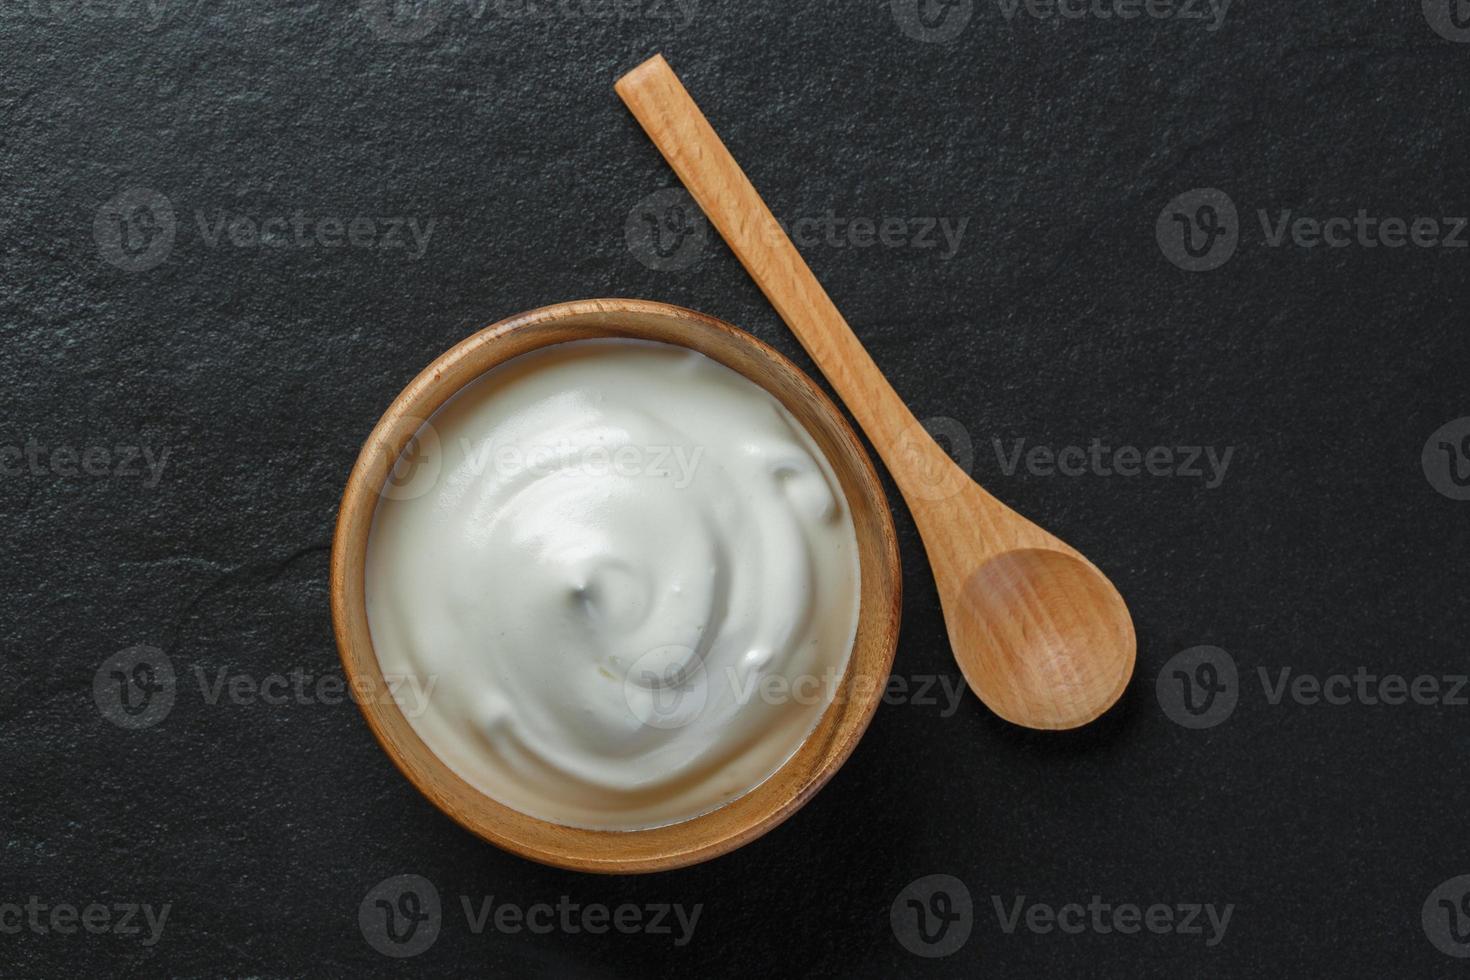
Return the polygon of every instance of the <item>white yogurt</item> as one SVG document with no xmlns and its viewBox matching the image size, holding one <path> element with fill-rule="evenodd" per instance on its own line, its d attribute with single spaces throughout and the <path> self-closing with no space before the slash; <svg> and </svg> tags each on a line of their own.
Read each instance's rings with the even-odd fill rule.
<svg viewBox="0 0 1470 980">
<path fill-rule="evenodd" d="M 419 439 L 411 494 L 390 483 L 377 508 L 366 560 L 366 601 L 373 643 L 384 674 L 427 696 L 409 719 L 429 748 L 472 786 L 510 807 L 546 820 L 585 828 L 629 830 L 685 821 L 750 791 L 780 767 L 810 734 L 838 688 L 853 643 L 858 617 L 859 568 L 852 517 L 830 466 L 806 430 L 767 391 L 705 356 L 667 344 L 598 340 L 561 344 L 515 358 L 472 383 L 435 414 Z"/>
</svg>

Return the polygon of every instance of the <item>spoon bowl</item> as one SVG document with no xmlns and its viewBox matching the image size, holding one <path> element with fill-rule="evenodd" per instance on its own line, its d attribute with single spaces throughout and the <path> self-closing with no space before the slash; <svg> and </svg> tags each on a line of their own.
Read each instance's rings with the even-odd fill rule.
<svg viewBox="0 0 1470 980">
<path fill-rule="evenodd" d="M 981 565 L 963 583 L 957 594 L 942 598 L 955 656 L 968 683 L 994 712 L 1009 721 L 1042 729 L 1070 729 L 1089 723 L 1120 696 L 1132 674 L 1136 640 L 1123 599 L 1111 582 L 1088 562 L 1063 551 L 1035 548 L 1003 552 Z"/>
</svg>

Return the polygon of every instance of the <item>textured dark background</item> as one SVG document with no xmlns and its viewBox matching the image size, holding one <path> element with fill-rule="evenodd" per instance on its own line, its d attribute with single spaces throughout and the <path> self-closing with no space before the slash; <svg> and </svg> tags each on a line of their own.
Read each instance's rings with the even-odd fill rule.
<svg viewBox="0 0 1470 980">
<path fill-rule="evenodd" d="M 1467 872 L 1467 706 L 1270 704 L 1257 671 L 1464 674 L 1470 504 L 1436 491 L 1419 460 L 1431 432 L 1470 413 L 1470 249 L 1268 247 L 1256 211 L 1405 217 L 1468 215 L 1470 46 L 1441 36 L 1417 0 L 1316 4 L 1236 0 L 1217 32 L 1201 21 L 1006 18 L 995 0 L 931 9 L 952 40 L 916 40 L 904 2 L 622 4 L 623 17 L 592 18 L 605 4 L 447 6 L 422 39 L 392 42 L 358 3 L 0 0 L 0 434 L 4 530 L 0 902 L 172 904 L 162 938 L 0 932 L 0 972 L 11 976 L 116 975 L 773 976 L 1452 976 L 1468 967 L 1431 944 L 1420 911 L 1439 884 Z M 1095 559 L 1128 598 L 1139 632 L 1138 676 L 1118 711 L 1079 734 L 1039 735 L 1002 724 L 976 701 L 885 704 L 851 761 L 808 807 L 760 841 L 702 867 L 654 876 L 609 879 L 541 868 L 485 845 L 441 815 L 388 763 L 352 704 L 208 702 L 197 674 L 340 676 L 327 609 L 327 552 L 344 477 L 378 413 L 425 362 L 488 321 L 549 302 L 603 295 L 664 299 L 724 317 L 811 366 L 723 245 L 712 239 L 676 270 L 647 268 L 635 238 L 643 199 L 674 179 L 612 92 L 614 76 L 662 49 L 779 215 L 968 219 L 960 248 L 807 246 L 808 260 L 917 415 L 955 419 L 972 440 L 976 477 Z M 692 942 L 657 935 L 471 934 L 458 896 L 518 903 L 703 903 Z M 1089 902 L 1235 904 L 1226 936 L 1005 933 L 992 902 Z M 1226 479 L 1005 474 L 993 445 L 1234 446 Z M 400 216 L 436 222 L 424 255 L 373 245 L 240 247 L 206 236 L 219 217 L 292 215 L 307 219 Z M 356 917 L 367 891 L 396 873 L 433 881 L 447 909 L 438 941 L 415 959 L 391 960 L 366 943 Z M 1214 272 L 1183 272 L 1162 251 L 1154 226 L 1171 199 L 1202 186 L 1223 189 L 1239 207 L 1239 250 Z M 164 650 L 180 676 L 172 712 L 148 729 L 117 728 L 94 704 L 93 677 L 108 656 L 141 644 Z M 943 959 L 915 957 L 895 938 L 889 908 L 911 880 L 940 872 L 963 880 L 975 906 L 969 942 Z M 1178 726 L 1163 710 L 1154 681 L 1172 655 L 1204 643 L 1225 649 L 1240 669 L 1235 713 L 1207 730 Z M 918 537 L 895 495 L 907 591 L 896 675 L 956 678 Z M 133 446 L 168 455 L 161 476 L 86 476 L 54 450 Z"/>
</svg>

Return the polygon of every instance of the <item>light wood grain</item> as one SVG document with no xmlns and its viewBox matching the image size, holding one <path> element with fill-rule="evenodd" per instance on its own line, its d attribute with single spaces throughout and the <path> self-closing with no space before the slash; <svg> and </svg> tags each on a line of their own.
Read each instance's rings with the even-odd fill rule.
<svg viewBox="0 0 1470 980">
<path fill-rule="evenodd" d="M 885 461 L 921 532 L 939 590 L 954 654 L 971 687 L 999 715 L 1019 724 L 1046 729 L 1072 728 L 1095 719 L 1119 698 L 1133 672 L 1136 644 L 1131 618 L 1118 592 L 1095 567 L 1071 547 L 997 501 L 954 464 L 916 420 L 877 367 L 735 160 L 662 56 L 655 56 L 617 81 L 615 89 L 725 240 L 832 384 Z"/>
<path fill-rule="evenodd" d="M 776 351 L 727 323 L 681 308 L 639 300 L 605 299 L 560 304 L 512 317 L 476 333 L 431 363 L 391 404 L 363 446 L 342 498 L 331 560 L 331 606 L 338 647 L 349 683 L 356 689 L 382 693 L 386 686 L 372 646 L 364 599 L 365 560 L 374 509 L 390 470 L 419 426 L 460 389 L 490 369 L 522 353 L 560 342 L 601 337 L 624 337 L 660 341 L 695 349 L 749 378 L 772 393 L 810 433 L 834 469 L 853 517 L 858 539 L 861 590 L 859 624 L 848 666 L 833 702 L 796 754 L 758 788 L 709 814 L 667 827 L 629 832 L 595 831 L 562 826 L 533 818 L 488 798 L 458 777 L 428 749 L 397 705 L 383 696 L 358 701 L 374 735 L 398 767 L 422 793 L 463 826 L 499 846 L 536 861 L 577 870 L 611 873 L 646 872 L 680 867 L 723 854 L 778 825 L 814 795 L 850 755 L 869 722 L 885 688 L 897 641 L 901 601 L 901 581 L 893 523 L 883 489 L 862 445 L 835 406 L 809 378 Z"/>
</svg>

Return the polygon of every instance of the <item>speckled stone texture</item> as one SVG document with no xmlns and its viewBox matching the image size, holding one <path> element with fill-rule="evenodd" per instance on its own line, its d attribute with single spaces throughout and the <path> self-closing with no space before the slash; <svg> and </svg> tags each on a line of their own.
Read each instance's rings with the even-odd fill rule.
<svg viewBox="0 0 1470 980">
<path fill-rule="evenodd" d="M 1443 240 L 1470 210 L 1469 49 L 1448 2 L 1233 3 L 1223 15 L 1102 17 L 1090 0 L 1078 19 L 1000 0 L 762 3 L 465 0 L 393 13 L 389 1 L 0 0 L 0 505 L 6 545 L 0 585 L 0 972 L 7 976 L 924 976 L 1453 976 L 1464 889 L 1470 706 L 1436 704 L 1306 703 L 1278 679 L 1367 672 L 1442 679 L 1467 673 L 1469 509 L 1449 464 L 1464 468 L 1470 414 L 1470 249 L 1441 245 L 1303 247 L 1279 218 L 1433 218 Z M 485 845 L 437 811 L 389 763 L 340 685 L 327 604 L 327 556 L 344 476 L 379 412 L 427 361 L 485 323 L 549 302 L 605 295 L 661 299 L 722 316 L 812 366 L 724 246 L 660 206 L 673 258 L 641 239 L 648 197 L 675 180 L 612 92 L 612 79 L 656 50 L 669 57 L 899 391 L 994 492 L 1091 555 L 1127 596 L 1139 631 L 1138 676 L 1120 708 L 1087 731 L 1027 733 L 944 691 L 958 680 L 918 536 L 895 494 L 906 590 L 895 689 L 847 766 L 802 812 L 760 841 L 702 867 L 642 878 L 595 877 L 542 868 Z M 472 928 L 488 896 L 496 905 L 702 905 L 691 939 L 673 934 Z M 380 954 L 358 923 L 380 881 L 419 874 L 440 896 L 437 937 L 411 959 Z M 1225 936 L 1101 927 L 1048 931 L 1044 908 L 1100 903 L 1234 906 Z M 928 958 L 903 890 L 931 873 L 955 876 L 969 892 L 968 938 L 948 956 Z M 150 725 L 120 727 L 112 672 L 138 646 L 164 652 L 175 673 L 172 707 Z M 1222 649 L 1237 678 L 1213 675 L 1229 717 L 1189 715 L 1171 657 L 1202 644 Z M 1118 447 L 1173 447 L 1168 475 L 1110 476 Z M 1072 477 L 1050 470 L 1046 456 L 1101 440 L 1110 452 Z M 1182 446 L 1232 452 L 1222 479 L 1188 475 Z M 119 935 L 125 903 L 170 909 L 155 943 L 142 910 Z M 1201 204 L 1206 188 L 1221 190 L 1236 213 Z"/>
</svg>

